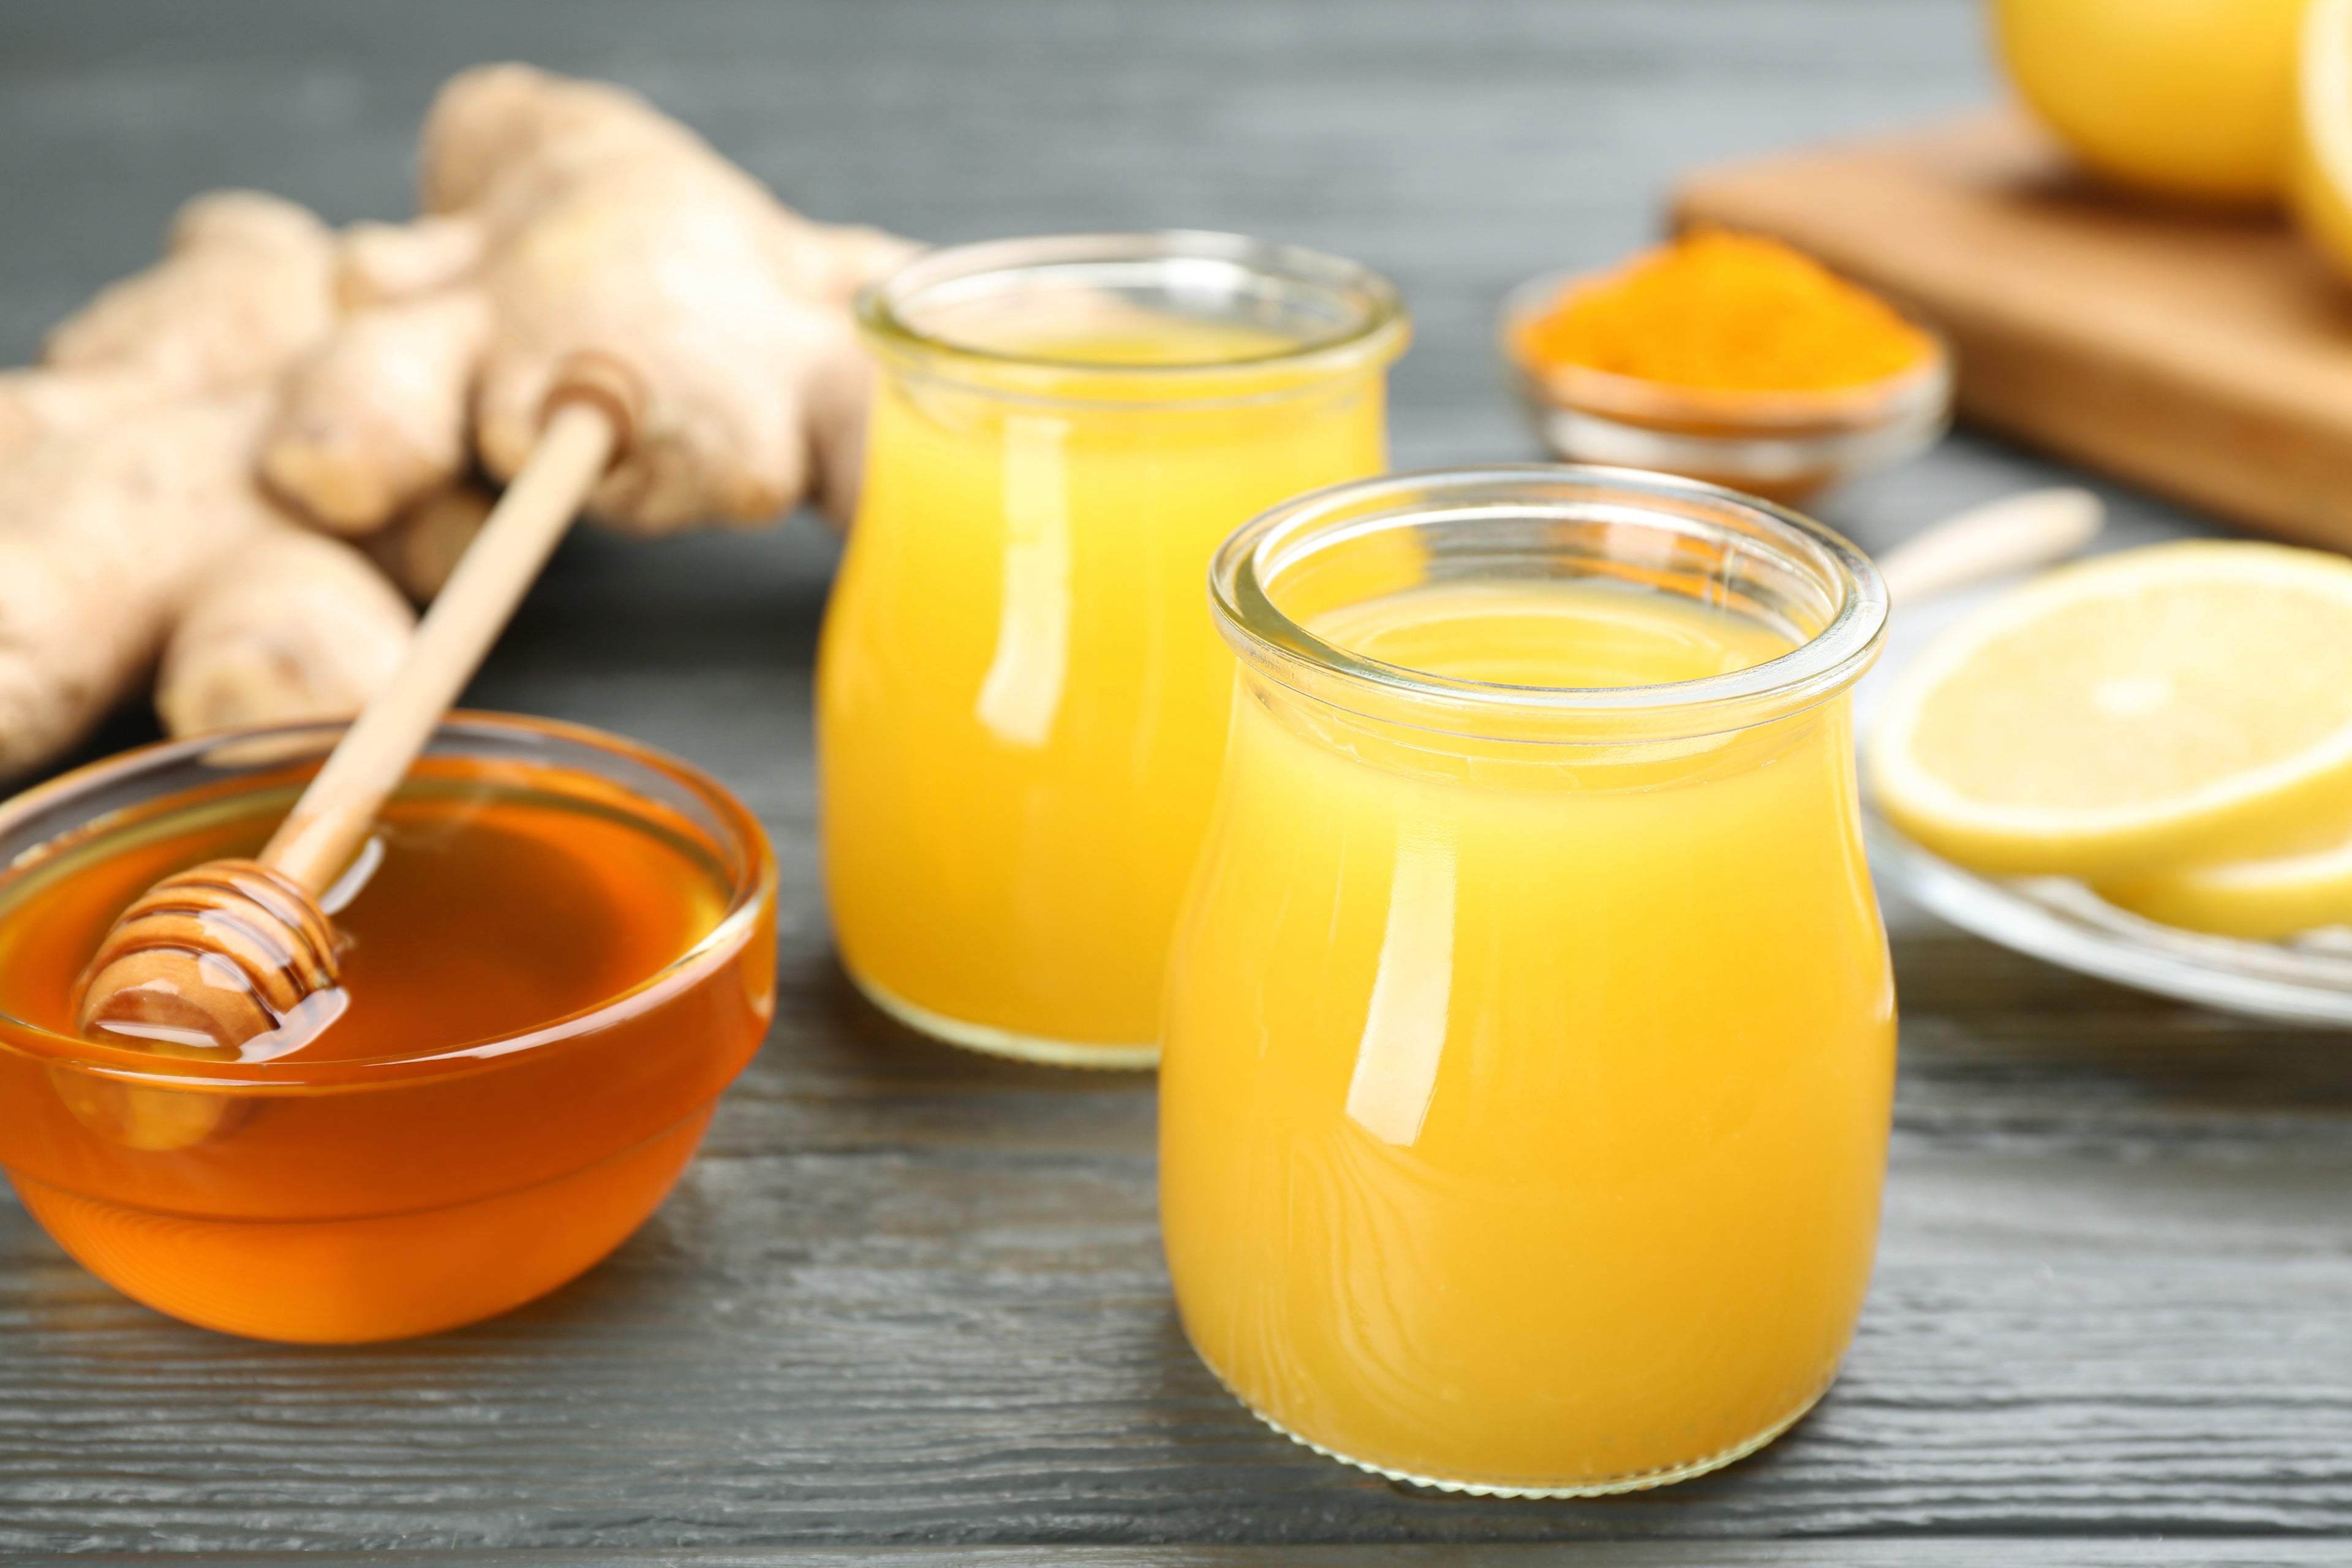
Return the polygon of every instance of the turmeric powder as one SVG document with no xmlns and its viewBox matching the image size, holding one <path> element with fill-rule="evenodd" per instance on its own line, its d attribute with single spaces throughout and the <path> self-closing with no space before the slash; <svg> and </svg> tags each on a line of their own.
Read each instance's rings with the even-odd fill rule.
<svg viewBox="0 0 2352 1568">
<path fill-rule="evenodd" d="M 1575 364 L 1642 380 L 1697 388 L 1749 391 L 1806 391 L 1841 388 L 1880 381 L 1924 361 L 1933 350 L 1928 335 L 1879 299 L 1777 240 L 1721 230 L 1699 230 L 1643 255 L 1609 278 L 1565 289 L 1548 311 L 1519 327 L 1516 347 L 1530 368 Z"/>
</svg>

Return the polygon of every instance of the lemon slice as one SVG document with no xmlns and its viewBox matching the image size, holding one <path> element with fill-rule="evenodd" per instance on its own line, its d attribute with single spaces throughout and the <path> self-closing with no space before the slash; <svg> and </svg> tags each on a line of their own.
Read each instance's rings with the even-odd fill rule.
<svg viewBox="0 0 2352 1568">
<path fill-rule="evenodd" d="M 2304 18 L 2297 66 L 2297 118 L 2288 180 L 2291 204 L 2305 231 L 2347 277 L 2352 277 L 2352 0 L 2314 0 Z"/>
<path fill-rule="evenodd" d="M 2320 552 L 2255 543 L 2192 542 L 2118 553 L 2051 573 L 1955 626 L 1922 655 L 1887 696 L 1866 755 L 1880 807 L 1918 842 L 1955 861 L 1993 873 L 2070 875 L 2107 881 L 2177 865 L 2304 850 L 2352 816 L 2352 561 Z"/>
<path fill-rule="evenodd" d="M 2111 903 L 2160 922 L 2192 930 L 2255 940 L 2273 940 L 2330 925 L 2352 923 L 2352 831 L 2347 831 L 2333 845 L 2305 854 L 2158 871 L 2097 887 L 2097 891 Z"/>
</svg>

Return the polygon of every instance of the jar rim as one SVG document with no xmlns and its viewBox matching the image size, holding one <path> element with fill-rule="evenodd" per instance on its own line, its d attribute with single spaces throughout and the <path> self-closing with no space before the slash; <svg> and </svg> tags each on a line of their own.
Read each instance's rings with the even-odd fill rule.
<svg viewBox="0 0 2352 1568">
<path fill-rule="evenodd" d="M 1180 398 L 1188 384 L 1228 379 L 1237 371 L 1276 370 L 1318 375 L 1395 358 L 1409 333 L 1409 317 L 1401 293 L 1388 278 L 1364 264 L 1308 247 L 1218 231 L 1166 229 L 1047 235 L 973 242 L 926 251 L 859 291 L 853 310 L 868 345 L 886 356 L 913 360 L 954 380 L 1025 372 L 1097 378 L 1130 387 L 1163 387 Z M 1092 266 L 1201 274 L 1249 275 L 1262 280 L 1320 291 L 1333 300 L 1350 300 L 1350 319 L 1338 331 L 1279 348 L 1177 363 L 1124 364 L 995 349 L 926 330 L 909 316 L 917 303 L 945 289 L 983 288 L 992 279 Z"/>
<path fill-rule="evenodd" d="M 412 1086 L 423 1079 L 490 1069 L 563 1047 L 664 1000 L 696 981 L 752 934 L 779 882 L 779 867 L 765 830 L 739 798 L 704 771 L 667 752 L 589 726 L 533 716 L 453 709 L 436 725 L 434 738 L 558 742 L 661 773 L 698 800 L 740 844 L 744 865 L 730 880 L 727 905 L 711 930 L 651 975 L 571 1014 L 495 1037 L 410 1054 L 306 1062 L 295 1057 L 255 1062 L 173 1058 L 160 1070 L 154 1054 L 56 1032 L 0 1011 L 0 1051 L 33 1058 L 50 1067 L 189 1090 L 365 1089 Z M 0 835 L 79 797 L 97 795 L 132 777 L 219 753 L 315 741 L 320 756 L 348 726 L 340 720 L 236 727 L 157 742 L 97 760 L 0 802 Z"/>
<path fill-rule="evenodd" d="M 1403 700 L 1440 730 L 1601 720 L 1612 741 L 1716 734 L 1797 712 L 1850 687 L 1875 661 L 1890 611 L 1886 589 L 1868 557 L 1841 535 L 1790 508 L 1704 481 L 1640 470 L 1571 464 L 1507 464 L 1405 472 L 1334 484 L 1291 499 L 1259 515 L 1224 540 L 1211 563 L 1209 595 L 1219 629 L 1244 658 L 1276 679 L 1328 700 L 1339 692 Z M 1286 568 L 1335 543 L 1416 522 L 1500 523 L 1549 517 L 1629 523 L 1649 519 L 1664 530 L 1711 515 L 1762 552 L 1772 551 L 1838 594 L 1829 618 L 1784 655 L 1728 673 L 1650 686 L 1555 687 L 1513 685 L 1453 677 L 1363 657 L 1316 635 L 1276 605 L 1271 584 Z M 1533 738 L 1579 738 L 1541 730 Z"/>
</svg>

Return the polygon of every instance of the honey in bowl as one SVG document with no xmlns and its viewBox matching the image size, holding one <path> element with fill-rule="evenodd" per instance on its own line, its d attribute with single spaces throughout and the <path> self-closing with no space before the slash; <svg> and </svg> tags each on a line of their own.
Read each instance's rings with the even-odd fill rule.
<svg viewBox="0 0 2352 1568">
<path fill-rule="evenodd" d="M 0 812 L 0 1158 L 26 1206 L 72 1255 L 130 1295 L 190 1321 L 264 1338 L 343 1342 L 428 1332 L 499 1312 L 552 1289 L 600 1259 L 653 1211 L 692 1154 L 718 1095 L 755 1049 L 772 1008 L 772 862 L 757 825 L 715 783 L 616 741 L 528 721 L 453 720 L 384 811 L 334 921 L 344 944 L 340 1012 L 308 1038 L 266 1037 L 226 1062 L 174 1047 L 70 1039 L 72 981 L 121 909 L 165 873 L 257 848 L 303 784 L 310 767 L 254 765 L 224 781 L 186 744 L 152 748 L 47 786 Z"/>
</svg>

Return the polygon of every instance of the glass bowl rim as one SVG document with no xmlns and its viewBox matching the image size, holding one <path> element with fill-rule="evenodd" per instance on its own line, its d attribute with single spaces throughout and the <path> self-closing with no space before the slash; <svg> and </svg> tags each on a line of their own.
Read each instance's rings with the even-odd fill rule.
<svg viewBox="0 0 2352 1568">
<path fill-rule="evenodd" d="M 453 709 L 436 725 L 434 739 L 474 733 L 529 739 L 544 736 L 624 759 L 669 777 L 703 802 L 744 846 L 749 862 L 718 922 L 688 949 L 643 980 L 576 1012 L 515 1032 L 428 1052 L 305 1063 L 298 1056 L 257 1063 L 172 1058 L 170 1070 L 157 1071 L 153 1054 L 59 1034 L 0 1011 L 0 1051 L 120 1081 L 198 1091 L 305 1088 L 350 1090 L 409 1087 L 434 1079 L 496 1068 L 558 1049 L 623 1019 L 681 989 L 751 936 L 781 882 L 778 862 L 765 829 L 734 793 L 702 769 L 667 752 L 586 725 L 537 716 Z M 349 727 L 346 720 L 318 720 L 226 728 L 152 742 L 102 757 L 0 801 L 0 836 L 28 815 L 54 808 L 92 790 L 252 741 L 332 736 Z"/>
<path fill-rule="evenodd" d="M 1528 463 L 1415 470 L 1345 481 L 1307 492 L 1266 510 L 1227 537 L 1210 564 L 1210 597 L 1219 626 L 1247 653 L 1276 666 L 1301 666 L 1336 675 L 1351 684 L 1489 713 L 1569 716 L 1727 714 L 1769 705 L 1791 713 L 1852 684 L 1877 657 L 1890 613 L 1886 590 L 1869 557 L 1842 536 L 1795 510 L 1725 487 L 1676 476 L 1597 465 Z M 1637 506 L 1643 495 L 1698 500 L 1744 511 L 1822 559 L 1842 588 L 1838 607 L 1822 628 L 1780 657 L 1730 673 L 1651 686 L 1599 688 L 1529 687 L 1447 677 L 1358 656 L 1313 634 L 1278 607 L 1265 589 L 1286 545 L 1299 550 L 1326 531 L 1347 534 L 1451 511 L 1434 498 L 1443 493 L 1535 487 L 1547 480 L 1612 488 Z M 1542 503 L 1532 496 L 1521 502 L 1489 500 L 1471 509 L 1471 514 L 1536 510 Z M 1374 510 L 1382 498 L 1430 497 L 1421 503 Z M 1332 520 L 1354 502 L 1371 502 L 1373 507 Z M 1718 730 L 1762 721 L 1737 717 Z"/>
<path fill-rule="evenodd" d="M 1171 228 L 1164 229 L 1061 233 L 969 242 L 924 251 L 859 290 L 852 309 L 869 343 L 929 361 L 1097 377 L 1131 384 L 1168 385 L 1177 396 L 1187 383 L 1213 381 L 1241 370 L 1289 369 L 1310 374 L 1394 356 L 1411 321 L 1402 293 L 1389 277 L 1364 264 L 1319 249 L 1223 231 Z M 906 319 L 905 308 L 920 291 L 961 279 L 1088 262 L 1175 262 L 1186 259 L 1227 263 L 1265 275 L 1297 279 L 1333 289 L 1360 289 L 1370 299 L 1363 319 L 1339 334 L 1278 350 L 1183 364 L 1126 365 L 992 350 L 927 332 Z"/>
<path fill-rule="evenodd" d="M 1528 278 L 1507 293 L 1497 316 L 1497 342 L 1524 397 L 1534 403 L 1667 433 L 1717 440 L 1807 435 L 1822 436 L 1874 429 L 1910 417 L 1934 418 L 1948 411 L 1955 391 L 1954 357 L 1948 339 L 1938 324 L 1916 310 L 1839 272 L 1841 279 L 1870 294 L 1926 335 L 1931 351 L 1921 362 L 1867 382 L 1812 389 L 1707 388 L 1628 375 L 1587 365 L 1537 365 L 1518 351 L 1518 329 L 1572 289 L 1592 287 L 1619 275 L 1629 262 L 1605 268 L 1562 268 Z"/>
</svg>

